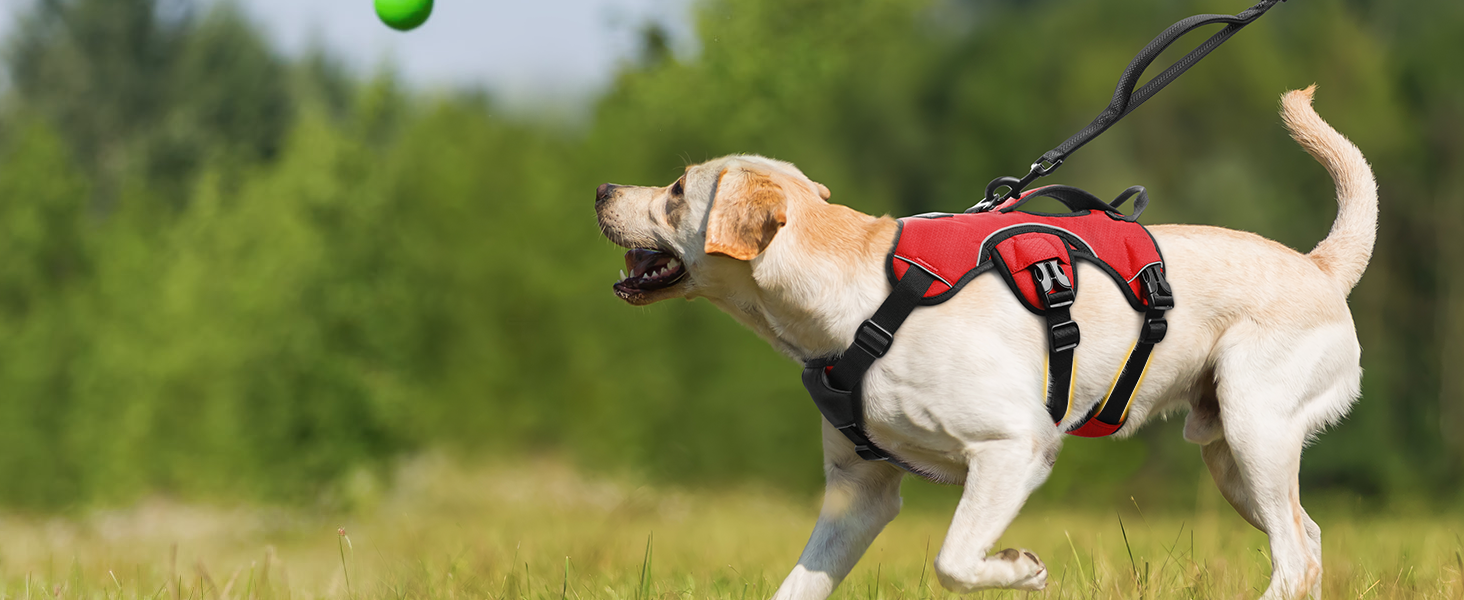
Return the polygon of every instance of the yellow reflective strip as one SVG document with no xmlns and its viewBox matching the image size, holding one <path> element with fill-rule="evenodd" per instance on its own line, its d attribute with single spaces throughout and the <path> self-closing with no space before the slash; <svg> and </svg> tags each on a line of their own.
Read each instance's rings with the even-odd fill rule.
<svg viewBox="0 0 1464 600">
<path fill-rule="evenodd" d="M 1043 392 L 1042 397 L 1045 404 L 1049 398 L 1050 374 L 1049 370 L 1050 368 L 1048 355 L 1044 354 L 1043 380 Z"/>
<path fill-rule="evenodd" d="M 1069 382 L 1068 399 L 1064 421 L 1071 414 L 1074 403 L 1074 396 L 1076 383 L 1077 361 L 1076 351 L 1073 350 L 1072 368 L 1069 374 Z"/>
<path fill-rule="evenodd" d="M 1073 408 L 1073 394 L 1078 388 L 1078 350 L 1073 350 L 1073 371 L 1067 374 L 1067 411 L 1072 414 Z"/>
</svg>

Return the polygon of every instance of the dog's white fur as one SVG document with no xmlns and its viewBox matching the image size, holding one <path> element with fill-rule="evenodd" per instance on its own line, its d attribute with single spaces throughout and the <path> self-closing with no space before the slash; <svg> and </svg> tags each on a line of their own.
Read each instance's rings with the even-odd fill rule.
<svg viewBox="0 0 1464 600">
<path fill-rule="evenodd" d="M 1359 150 L 1313 112 L 1310 88 L 1283 96 L 1282 114 L 1295 139 L 1329 170 L 1336 182 L 1339 214 L 1330 235 L 1306 256 L 1258 235 L 1212 227 L 1171 225 L 1150 228 L 1165 257 L 1177 305 L 1168 315 L 1169 335 L 1156 349 L 1121 436 L 1130 434 L 1151 415 L 1188 407 L 1184 438 L 1203 447 L 1203 457 L 1223 494 L 1245 519 L 1269 535 L 1273 574 L 1263 598 L 1291 598 L 1320 593 L 1320 530 L 1300 506 L 1297 478 L 1301 453 L 1309 437 L 1344 416 L 1360 391 L 1359 347 L 1346 298 L 1366 267 L 1375 237 L 1378 198 L 1371 170 Z M 942 585 L 959 593 L 988 588 L 1043 589 L 1048 571 L 1033 552 L 1009 549 L 991 554 L 993 545 L 1034 489 L 1047 478 L 1063 441 L 1062 433 L 1106 392 L 1139 330 L 1140 320 L 1108 278 L 1080 262 L 1081 288 L 1071 314 L 1084 330 L 1077 357 L 1075 405 L 1062 429 L 1053 426 L 1044 408 L 1044 361 L 1047 355 L 1041 319 L 1025 311 L 999 277 L 979 276 L 947 303 L 916 310 L 900 330 L 892 349 L 869 370 L 863 386 L 867 429 L 880 446 L 940 478 L 965 487 L 935 568 Z M 613 187 L 596 205 L 601 228 L 612 241 L 627 247 L 657 248 L 680 256 L 689 275 L 671 288 L 625 298 L 638 305 L 673 297 L 705 297 L 797 361 L 839 353 L 850 344 L 855 330 L 890 293 L 883 264 L 896 224 L 826 202 L 829 191 L 786 162 L 738 154 L 690 167 L 678 187 Z M 799 562 L 777 592 L 778 599 L 821 599 L 829 595 L 900 506 L 900 469 L 856 457 L 850 443 L 825 422 L 823 428 L 827 488 L 822 512 Z"/>
</svg>

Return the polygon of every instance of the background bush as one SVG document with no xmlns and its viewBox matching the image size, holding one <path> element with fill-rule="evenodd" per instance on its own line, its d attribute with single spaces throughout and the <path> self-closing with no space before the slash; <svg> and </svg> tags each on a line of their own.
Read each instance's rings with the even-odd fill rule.
<svg viewBox="0 0 1464 600">
<path fill-rule="evenodd" d="M 39 3 L 6 43 L 7 88 L 0 114 L 0 504 L 39 508 L 120 502 L 158 491 L 187 497 L 339 502 L 342 481 L 384 469 L 394 457 L 432 448 L 510 460 L 549 451 L 591 467 L 693 485 L 750 479 L 793 490 L 816 490 L 820 480 L 817 413 L 798 383 L 797 368 L 705 302 L 627 308 L 609 292 L 621 253 L 598 235 L 590 202 L 598 182 L 665 184 L 689 163 L 736 151 L 789 159 L 834 191 L 834 200 L 874 214 L 963 209 L 996 175 L 1011 174 L 1082 126 L 1106 103 L 1119 70 L 1154 33 L 1189 13 L 1241 11 L 1235 1 L 707 0 L 696 6 L 697 50 L 673 54 L 652 25 L 639 61 L 626 65 L 581 126 L 553 114 L 508 114 L 482 92 L 427 96 L 405 89 L 387 73 L 358 82 L 322 53 L 287 60 L 236 9 L 150 0 L 59 0 Z M 1142 182 L 1155 200 L 1145 221 L 1206 223 L 1252 230 L 1306 251 L 1325 235 L 1336 211 L 1328 176 L 1285 135 L 1275 111 L 1279 93 L 1319 81 L 1318 110 L 1361 147 L 1376 167 L 1382 190 L 1381 233 L 1372 267 L 1351 298 L 1364 350 L 1364 398 L 1349 419 L 1307 451 L 1303 487 L 1379 503 L 1402 500 L 1457 503 L 1464 469 L 1464 214 L 1464 45 L 1464 7 L 1449 0 L 1352 1 L 1284 4 L 1073 159 L 1056 179 L 1105 196 Z M 1160 423 L 1127 442 L 1073 440 L 1041 498 L 1051 500 L 1136 496 L 1150 503 L 1190 503 L 1204 469 L 1173 423 Z"/>
</svg>

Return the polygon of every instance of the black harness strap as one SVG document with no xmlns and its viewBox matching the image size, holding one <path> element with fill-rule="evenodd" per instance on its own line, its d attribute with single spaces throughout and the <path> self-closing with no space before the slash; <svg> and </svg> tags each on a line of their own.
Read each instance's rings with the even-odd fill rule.
<svg viewBox="0 0 1464 600">
<path fill-rule="evenodd" d="M 1149 297 L 1150 307 L 1146 314 L 1137 342 L 1106 401 L 1103 410 L 1094 416 L 1101 422 L 1112 425 L 1121 425 L 1128 406 L 1139 384 L 1155 345 L 1164 339 L 1167 333 L 1167 322 L 1163 314 L 1174 307 L 1171 289 L 1157 266 L 1151 266 L 1140 273 Z"/>
<path fill-rule="evenodd" d="M 934 282 L 936 278 L 922 268 L 912 266 L 893 288 L 891 294 L 868 320 L 864 321 L 856 332 L 853 344 L 846 350 L 829 374 L 830 383 L 839 389 L 854 390 L 875 360 L 885 355 L 892 343 L 894 333 L 919 304 L 925 293 Z"/>
<path fill-rule="evenodd" d="M 1067 157 L 1127 115 L 1247 25 L 1253 22 L 1275 5 L 1286 0 L 1263 0 L 1237 15 L 1197 15 L 1179 21 L 1154 38 L 1131 62 L 1121 76 L 1110 105 L 1086 127 L 1055 148 L 1044 154 L 1031 165 L 1029 173 L 1024 178 L 1000 177 L 989 183 L 984 199 L 966 212 L 983 212 L 1020 193 L 1034 181 L 1055 171 Z M 1139 78 L 1162 52 L 1181 37 L 1200 27 L 1221 23 L 1227 24 L 1224 28 L 1136 90 Z M 1001 187 L 1010 188 L 1003 195 L 996 194 Z"/>
<path fill-rule="evenodd" d="M 1048 260 L 1034 265 L 1030 268 L 1036 285 L 1041 291 L 1047 328 L 1049 355 L 1047 369 L 1048 375 L 1046 404 L 1050 415 L 1055 423 L 1060 423 L 1066 416 L 1072 397 L 1072 385 L 1075 362 L 1075 352 L 1081 338 L 1079 327 L 1070 317 L 1070 307 L 1076 298 L 1073 284 L 1063 272 L 1057 260 Z"/>
<path fill-rule="evenodd" d="M 865 460 L 890 462 L 908 471 L 919 472 L 873 444 L 864 431 L 862 380 L 874 361 L 886 354 L 894 339 L 893 335 L 917 306 L 935 280 L 934 276 L 920 267 L 911 266 L 873 316 L 861 324 L 850 347 L 837 358 L 814 359 L 807 362 L 803 372 L 803 382 L 824 418 L 853 443 L 857 454 Z"/>
<path fill-rule="evenodd" d="M 1137 340 L 1107 396 L 1091 410 L 1087 417 L 1068 432 L 1082 435 L 1085 428 L 1095 421 L 1100 424 L 1094 434 L 1099 435 L 1109 435 L 1117 431 L 1123 424 L 1147 368 L 1154 346 L 1163 340 L 1167 332 L 1167 322 L 1163 314 L 1174 307 L 1172 292 L 1159 266 L 1153 265 L 1140 272 L 1149 306 Z"/>
</svg>

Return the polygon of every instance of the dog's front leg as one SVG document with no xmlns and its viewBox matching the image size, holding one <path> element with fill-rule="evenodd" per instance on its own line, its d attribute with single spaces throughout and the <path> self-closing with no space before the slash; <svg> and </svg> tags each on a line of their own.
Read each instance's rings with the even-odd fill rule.
<svg viewBox="0 0 1464 600">
<path fill-rule="evenodd" d="M 937 576 L 944 587 L 959 593 L 991 588 L 1010 588 L 1033 591 L 1045 588 L 1047 570 L 1041 560 L 1032 552 L 1009 548 L 988 557 L 989 551 L 1017 514 L 1027 497 L 1049 475 L 1052 464 L 1047 457 L 1055 458 L 1061 440 L 1037 435 L 1035 439 L 1002 439 L 977 442 L 967 452 L 969 469 L 964 491 L 945 541 L 935 563 Z"/>
<path fill-rule="evenodd" d="M 889 463 L 865 461 L 857 455 L 848 440 L 824 420 L 823 437 L 826 489 L 822 510 L 809 541 L 796 566 L 777 591 L 774 600 L 822 600 L 828 596 L 853 567 L 885 525 L 899 513 L 900 504 L 899 487 L 903 472 Z"/>
</svg>

